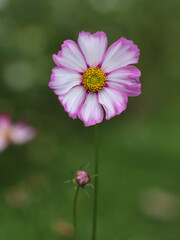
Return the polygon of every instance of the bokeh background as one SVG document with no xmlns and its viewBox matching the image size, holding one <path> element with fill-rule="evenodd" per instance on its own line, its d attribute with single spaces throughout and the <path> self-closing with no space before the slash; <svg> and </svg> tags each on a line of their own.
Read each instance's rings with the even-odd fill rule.
<svg viewBox="0 0 180 240">
<path fill-rule="evenodd" d="M 64 181 L 72 178 L 71 171 L 77 171 L 81 165 L 85 167 L 89 163 L 88 171 L 93 175 L 93 127 L 85 128 L 80 120 L 73 120 L 65 113 L 56 96 L 48 87 L 51 70 L 55 65 L 52 60 L 52 54 L 57 53 L 63 41 L 67 39 L 77 40 L 78 34 L 80 30 L 95 32 L 99 30 L 105 31 L 108 37 L 109 45 L 122 36 L 133 40 L 139 47 L 141 51 L 140 62 L 138 66 L 142 72 L 142 95 L 138 97 L 129 99 L 127 111 L 109 121 L 104 121 L 100 126 L 100 152 L 98 240 L 180 240 L 180 106 L 179 90 L 180 72 L 179 66 L 180 60 L 180 0 L 154 0 L 150 1 L 140 0 L 59 0 L 0 0 L 0 112 L 10 113 L 15 121 L 26 118 L 38 131 L 37 137 L 31 142 L 22 146 L 12 146 L 0 154 L 0 240 L 47 240 L 72 239 L 72 206 L 75 187 L 71 184 L 64 184 Z M 92 206 L 93 190 L 88 188 L 89 198 L 82 192 L 79 197 L 78 208 L 78 226 L 80 239 L 91 239 Z"/>
</svg>

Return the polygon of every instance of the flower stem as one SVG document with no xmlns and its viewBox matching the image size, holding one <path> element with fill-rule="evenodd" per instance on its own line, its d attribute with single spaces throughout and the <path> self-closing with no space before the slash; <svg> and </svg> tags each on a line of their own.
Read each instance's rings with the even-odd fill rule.
<svg viewBox="0 0 180 240">
<path fill-rule="evenodd" d="M 74 228 L 74 234 L 75 238 L 73 239 L 77 240 L 78 239 L 77 236 L 77 212 L 76 214 L 77 210 L 76 212 L 77 206 L 77 200 L 79 189 L 79 187 L 80 189 L 79 184 L 76 189 L 74 200 L 73 210 L 73 214 Z"/>
<path fill-rule="evenodd" d="M 95 240 L 96 238 L 97 221 L 97 210 L 98 194 L 98 125 L 96 124 L 94 128 L 94 138 L 95 154 L 94 170 L 94 174 L 96 175 L 94 182 L 94 200 L 93 217 L 93 225 L 92 236 L 92 240 Z"/>
</svg>

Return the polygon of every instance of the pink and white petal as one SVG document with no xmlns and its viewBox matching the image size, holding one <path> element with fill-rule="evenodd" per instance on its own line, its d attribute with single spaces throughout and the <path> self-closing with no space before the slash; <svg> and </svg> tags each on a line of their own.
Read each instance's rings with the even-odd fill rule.
<svg viewBox="0 0 180 240">
<path fill-rule="evenodd" d="M 102 65 L 101 69 L 107 73 L 108 73 L 122 67 L 126 66 L 130 64 L 134 64 L 138 63 L 139 55 L 140 55 L 140 51 L 137 45 L 134 44 L 133 41 L 128 40 L 122 37 L 120 39 L 110 46 L 105 55 Z"/>
<path fill-rule="evenodd" d="M 126 94 L 121 91 L 119 91 L 115 89 L 109 87 L 105 87 L 100 91 L 98 93 L 98 100 L 100 104 L 104 107 L 106 114 L 106 119 L 108 120 L 115 116 L 115 115 L 119 115 L 120 113 L 126 109 L 127 105 L 127 103 L 128 99 Z"/>
<path fill-rule="evenodd" d="M 108 42 L 106 34 L 103 32 L 97 32 L 91 35 L 91 33 L 82 31 L 82 32 L 79 33 L 78 42 L 79 45 L 86 59 L 87 64 L 91 67 L 96 67 L 101 64 L 107 47 L 107 42 Z"/>
<path fill-rule="evenodd" d="M 114 78 L 115 80 L 116 78 L 115 82 L 116 80 L 117 82 L 122 81 L 119 79 L 123 79 L 128 80 L 129 78 L 134 79 L 138 82 L 139 82 L 139 77 L 140 79 L 141 74 L 140 70 L 134 66 L 130 65 L 131 66 L 120 67 L 122 68 L 116 69 L 116 70 L 112 72 L 107 75 L 107 79 L 110 80 L 114 81 Z"/>
<path fill-rule="evenodd" d="M 85 99 L 86 93 L 86 89 L 82 86 L 76 86 L 70 90 L 65 94 L 58 97 L 66 112 L 68 112 L 69 116 L 73 118 L 73 119 L 77 118 L 78 114 L 78 112 L 83 103 Z"/>
<path fill-rule="evenodd" d="M 20 122 L 16 124 L 12 127 L 10 138 L 11 142 L 15 144 L 22 144 L 27 142 L 31 140 L 36 136 L 36 132 L 35 128 L 32 127 L 23 122 Z"/>
<path fill-rule="evenodd" d="M 103 110 L 101 106 L 98 102 L 97 97 L 97 93 L 91 92 L 90 92 L 87 97 L 85 102 L 82 106 L 82 107 L 79 112 L 78 117 L 83 121 L 85 126 L 87 127 L 102 122 L 104 113 L 103 114 Z"/>
<path fill-rule="evenodd" d="M 0 129 L 6 128 L 10 126 L 12 122 L 11 117 L 9 115 L 3 114 L 1 115 L 0 116 Z"/>
<path fill-rule="evenodd" d="M 79 182 L 80 185 L 84 185 L 86 182 L 86 180 L 82 178 Z"/>
<path fill-rule="evenodd" d="M 49 83 L 49 87 L 52 88 L 57 95 L 65 94 L 67 92 L 72 88 L 75 86 L 80 85 L 82 81 L 82 75 L 78 73 L 78 72 L 63 68 L 59 67 L 56 67 L 52 69 L 52 73 L 50 82 Z"/>
<path fill-rule="evenodd" d="M 133 66 L 127 66 L 116 70 L 107 75 L 107 83 L 110 87 L 115 88 L 122 91 L 127 92 L 125 93 L 129 96 L 137 96 L 141 94 L 141 84 L 139 80 L 141 74 L 140 70 Z"/>
<path fill-rule="evenodd" d="M 75 178 L 78 179 L 78 180 L 82 178 L 82 175 L 78 176 Z"/>
<path fill-rule="evenodd" d="M 87 70 L 87 67 L 84 56 L 82 54 L 78 46 L 74 41 L 70 40 L 66 40 L 62 45 L 62 50 L 58 52 L 57 56 L 56 54 L 53 55 L 53 59 L 57 66 L 59 66 L 64 67 L 69 69 L 78 71 L 79 72 L 83 72 Z"/>
<path fill-rule="evenodd" d="M 123 91 L 124 92 L 128 95 L 126 96 L 133 97 L 137 96 L 141 94 L 141 84 L 139 83 L 134 82 L 133 84 L 133 82 L 129 84 L 120 84 L 116 82 L 108 82 L 108 86 L 110 86 L 112 88 Z"/>
<path fill-rule="evenodd" d="M 1 134 L 0 132 L 0 153 L 4 151 L 8 146 L 9 145 L 9 141 L 2 135 Z"/>
</svg>

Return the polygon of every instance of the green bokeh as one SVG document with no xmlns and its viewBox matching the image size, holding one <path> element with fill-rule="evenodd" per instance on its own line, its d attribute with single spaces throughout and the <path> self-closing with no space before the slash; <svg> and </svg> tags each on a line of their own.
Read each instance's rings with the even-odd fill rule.
<svg viewBox="0 0 180 240">
<path fill-rule="evenodd" d="M 37 128 L 39 134 L 32 142 L 22 146 L 12 146 L 0 155 L 0 240 L 49 240 L 64 239 L 52 230 L 52 225 L 60 219 L 72 223 L 72 205 L 74 193 L 74 187 L 70 184 L 64 184 L 64 180 L 71 179 L 71 170 L 76 171 L 82 165 L 90 164 L 88 171 L 93 174 L 93 127 L 85 128 L 80 120 L 72 120 L 63 109 L 54 93 L 48 87 L 51 70 L 55 65 L 52 60 L 52 54 L 57 53 L 64 40 L 69 39 L 77 40 L 78 34 L 81 30 L 93 32 L 100 30 L 105 31 L 108 37 L 109 45 L 122 36 L 132 40 L 138 45 L 141 51 L 140 62 L 137 66 L 141 69 L 142 95 L 136 98 L 130 98 L 127 110 L 109 121 L 104 120 L 100 127 L 100 152 L 98 240 L 180 240 L 180 216 L 177 208 L 177 216 L 167 219 L 148 214 L 142 210 L 142 196 L 152 189 L 157 189 L 180 202 L 180 146 L 180 104 L 179 91 L 180 71 L 179 67 L 180 57 L 180 0 L 155 1 L 135 0 L 36 0 L 27 1 L 21 0 L 0 0 L 0 112 L 9 112 L 17 122 L 21 118 L 28 119 L 31 124 Z M 89 188 L 90 199 L 83 192 L 80 196 L 78 204 L 78 226 L 81 239 L 91 240 L 92 204 L 93 190 Z M 28 203 L 23 209 L 15 208 L 7 201 L 8 195 L 14 188 L 22 190 L 27 195 Z"/>
</svg>

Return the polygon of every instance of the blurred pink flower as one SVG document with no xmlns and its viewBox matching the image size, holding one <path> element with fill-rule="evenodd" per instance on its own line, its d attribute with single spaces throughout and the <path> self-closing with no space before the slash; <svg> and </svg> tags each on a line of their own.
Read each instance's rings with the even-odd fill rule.
<svg viewBox="0 0 180 240">
<path fill-rule="evenodd" d="M 36 133 L 36 130 L 32 127 L 30 126 L 26 123 L 21 121 L 15 124 L 12 123 L 12 120 L 10 116 L 3 114 L 1 115 L 0 116 L 0 152 L 1 152 L 7 148 L 10 144 L 22 144 L 27 142 L 31 140 L 35 137 Z"/>
<path fill-rule="evenodd" d="M 77 117 L 84 122 L 85 126 L 90 126 L 99 123 L 103 120 L 104 114 L 103 107 L 106 113 L 106 119 L 108 120 L 124 111 L 127 106 L 128 96 L 138 96 L 141 92 L 141 85 L 139 80 L 141 73 L 136 67 L 129 65 L 138 63 L 140 52 L 138 47 L 133 42 L 122 37 L 108 48 L 107 52 L 106 50 L 108 41 L 105 32 L 97 32 L 92 35 L 88 32 L 83 31 L 79 33 L 78 42 L 78 46 L 73 40 L 66 40 L 62 45 L 62 49 L 58 53 L 53 55 L 53 59 L 57 67 L 53 68 L 49 87 L 52 88 L 57 95 L 66 112 L 74 119 Z"/>
</svg>

